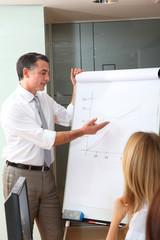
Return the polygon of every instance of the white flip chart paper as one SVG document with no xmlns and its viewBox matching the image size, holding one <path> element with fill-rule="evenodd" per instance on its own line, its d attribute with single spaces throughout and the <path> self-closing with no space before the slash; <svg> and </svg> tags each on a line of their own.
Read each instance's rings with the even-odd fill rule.
<svg viewBox="0 0 160 240">
<path fill-rule="evenodd" d="M 85 218 L 111 222 L 113 212 L 114 200 L 123 195 L 124 183 L 122 168 L 122 156 L 125 145 L 131 134 L 137 131 L 146 131 L 159 133 L 159 111 L 160 89 L 159 68 L 152 68 L 150 69 L 116 70 L 110 71 L 85 72 L 77 75 L 77 82 L 74 115 L 72 129 L 80 128 L 86 122 L 96 117 L 98 118 L 97 123 L 110 120 L 110 124 L 100 131 L 95 135 L 86 135 L 75 140 L 70 143 L 64 200 L 63 205 L 63 209 L 78 210 L 83 212 Z M 126 222 L 125 218 L 122 223 Z"/>
</svg>

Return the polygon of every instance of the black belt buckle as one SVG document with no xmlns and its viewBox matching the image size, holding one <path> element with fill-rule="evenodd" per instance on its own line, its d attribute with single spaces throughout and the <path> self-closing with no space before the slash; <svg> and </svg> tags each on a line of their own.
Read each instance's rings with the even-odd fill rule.
<svg viewBox="0 0 160 240">
<path fill-rule="evenodd" d="M 42 169 L 42 170 L 40 171 L 45 172 L 45 166 L 43 164 Z"/>
</svg>

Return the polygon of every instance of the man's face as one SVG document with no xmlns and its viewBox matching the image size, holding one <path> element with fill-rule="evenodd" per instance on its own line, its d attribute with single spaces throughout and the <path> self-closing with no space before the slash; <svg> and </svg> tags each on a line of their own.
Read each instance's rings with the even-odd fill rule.
<svg viewBox="0 0 160 240">
<path fill-rule="evenodd" d="M 36 62 L 36 65 L 33 69 L 29 71 L 29 76 L 27 81 L 28 83 L 29 91 L 33 93 L 34 94 L 38 91 L 43 91 L 47 83 L 50 79 L 49 78 L 49 66 L 47 62 L 40 59 Z"/>
</svg>

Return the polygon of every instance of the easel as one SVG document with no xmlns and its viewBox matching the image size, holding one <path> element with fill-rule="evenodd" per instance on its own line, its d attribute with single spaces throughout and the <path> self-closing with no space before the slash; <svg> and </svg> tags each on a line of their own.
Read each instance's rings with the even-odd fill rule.
<svg viewBox="0 0 160 240">
<path fill-rule="evenodd" d="M 68 219 L 65 223 L 65 229 L 64 233 L 63 240 L 66 240 L 67 233 L 68 229 L 70 226 L 70 221 Z"/>
</svg>

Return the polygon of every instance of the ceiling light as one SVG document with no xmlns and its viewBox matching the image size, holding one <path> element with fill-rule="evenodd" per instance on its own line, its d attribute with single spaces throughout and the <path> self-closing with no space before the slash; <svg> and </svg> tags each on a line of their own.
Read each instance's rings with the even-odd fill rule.
<svg viewBox="0 0 160 240">
<path fill-rule="evenodd" d="M 93 3 L 103 3 L 108 4 L 117 3 L 119 1 L 117 0 L 93 0 Z M 160 0 L 159 0 L 159 1 L 160 1 Z"/>
</svg>

